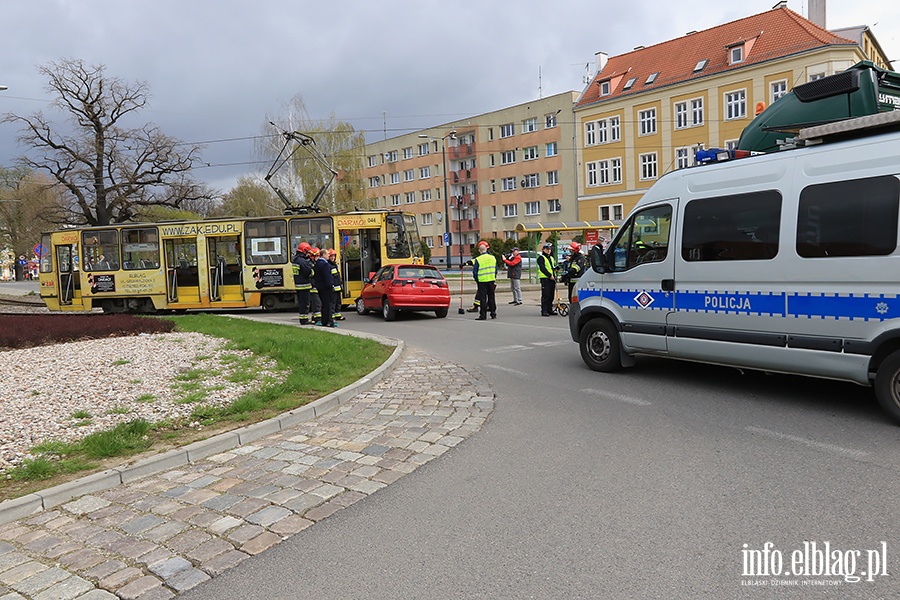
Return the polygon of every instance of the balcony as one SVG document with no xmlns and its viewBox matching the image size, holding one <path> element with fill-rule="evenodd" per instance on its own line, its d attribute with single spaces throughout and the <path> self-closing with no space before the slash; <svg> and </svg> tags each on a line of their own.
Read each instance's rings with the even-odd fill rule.
<svg viewBox="0 0 900 600">
<path fill-rule="evenodd" d="M 471 143 L 467 144 L 460 144 L 456 146 L 453 146 L 448 149 L 450 157 L 455 159 L 469 157 L 475 155 L 475 143 Z"/>
<path fill-rule="evenodd" d="M 453 172 L 453 183 L 465 183 L 477 180 L 477 168 L 472 168 L 468 169 L 462 169 Z"/>
</svg>

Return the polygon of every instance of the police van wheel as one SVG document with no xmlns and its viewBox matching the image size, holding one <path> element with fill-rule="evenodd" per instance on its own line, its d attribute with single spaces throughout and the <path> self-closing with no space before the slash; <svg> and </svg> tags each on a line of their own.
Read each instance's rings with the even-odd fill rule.
<svg viewBox="0 0 900 600">
<path fill-rule="evenodd" d="M 889 414 L 896 422 L 900 423 L 900 350 L 890 355 L 882 362 L 877 371 L 874 385 L 877 399 L 883 410 Z"/>
<path fill-rule="evenodd" d="M 365 306 L 362 298 L 361 297 L 357 299 L 355 304 L 357 313 L 360 315 L 366 315 L 371 311 L 367 308 Z"/>
<path fill-rule="evenodd" d="M 586 365 L 593 370 L 603 372 L 612 372 L 621 368 L 621 363 L 618 333 L 612 323 L 605 319 L 595 319 L 588 322 L 582 330 L 579 340 L 579 344 L 582 358 Z"/>
</svg>

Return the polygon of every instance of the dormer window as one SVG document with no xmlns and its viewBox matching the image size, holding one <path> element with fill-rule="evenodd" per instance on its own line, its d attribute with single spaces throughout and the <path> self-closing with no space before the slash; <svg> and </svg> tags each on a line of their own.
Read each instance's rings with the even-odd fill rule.
<svg viewBox="0 0 900 600">
<path fill-rule="evenodd" d="M 648 85 L 653 84 L 659 74 L 659 72 L 657 72 L 650 74 L 647 78 L 644 85 Z"/>
<path fill-rule="evenodd" d="M 600 96 L 606 96 L 610 95 L 611 91 L 611 82 L 608 80 L 604 81 L 601 81 L 599 85 L 600 85 Z"/>
<path fill-rule="evenodd" d="M 729 52 L 730 54 L 730 63 L 733 64 L 743 62 L 743 56 L 744 48 L 743 44 L 737 46 L 731 47 Z"/>
<path fill-rule="evenodd" d="M 698 62 L 695 67 L 693 71 L 695 73 L 702 71 L 708 64 L 709 63 L 709 59 L 703 59 Z"/>
<path fill-rule="evenodd" d="M 628 90 L 632 88 L 635 83 L 637 78 L 630 78 L 626 83 L 623 88 L 623 90 Z"/>
</svg>

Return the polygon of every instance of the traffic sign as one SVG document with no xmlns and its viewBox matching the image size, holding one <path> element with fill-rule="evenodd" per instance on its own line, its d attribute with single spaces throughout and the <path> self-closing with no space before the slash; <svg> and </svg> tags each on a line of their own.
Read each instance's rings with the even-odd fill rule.
<svg viewBox="0 0 900 600">
<path fill-rule="evenodd" d="M 444 244 L 447 245 L 451 245 L 451 233 L 446 231 L 443 235 Z"/>
</svg>

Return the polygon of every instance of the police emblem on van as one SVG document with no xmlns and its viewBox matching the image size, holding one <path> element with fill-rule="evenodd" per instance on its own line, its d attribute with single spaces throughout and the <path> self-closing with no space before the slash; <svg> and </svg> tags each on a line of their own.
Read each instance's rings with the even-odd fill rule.
<svg viewBox="0 0 900 600">
<path fill-rule="evenodd" d="M 648 308 L 655 300 L 648 292 L 644 291 L 637 295 L 634 299 L 637 304 L 642 308 Z"/>
</svg>

